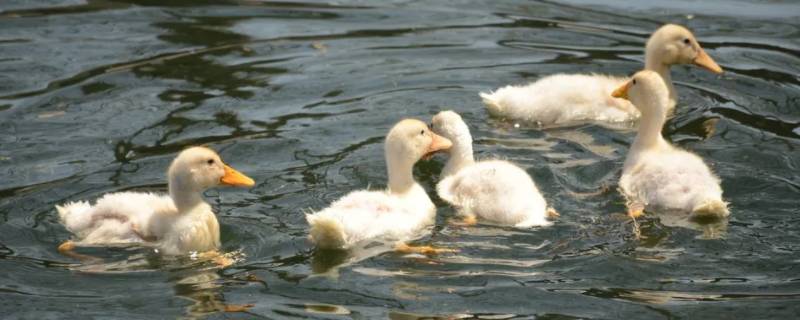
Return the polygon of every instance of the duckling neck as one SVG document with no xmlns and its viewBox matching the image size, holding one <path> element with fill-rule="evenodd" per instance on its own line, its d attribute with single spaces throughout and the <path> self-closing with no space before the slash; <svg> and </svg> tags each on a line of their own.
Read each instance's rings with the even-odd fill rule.
<svg viewBox="0 0 800 320">
<path fill-rule="evenodd" d="M 665 63 L 659 59 L 655 57 L 654 53 L 646 56 L 646 67 L 645 69 L 657 72 L 661 76 L 665 83 L 667 87 L 669 94 L 669 101 L 668 107 L 670 111 L 674 108 L 677 100 L 677 95 L 671 79 L 670 65 Z"/>
<path fill-rule="evenodd" d="M 446 177 L 454 174 L 464 167 L 474 164 L 473 150 L 471 137 L 459 137 L 452 139 L 453 145 L 449 151 L 449 159 L 442 171 L 441 176 Z"/>
<path fill-rule="evenodd" d="M 416 183 L 413 177 L 413 168 L 414 162 L 404 159 L 395 159 L 387 155 L 386 161 L 388 173 L 388 188 L 390 192 L 399 194 L 404 193 L 413 187 Z"/>
<path fill-rule="evenodd" d="M 666 114 L 662 111 L 652 111 L 642 112 L 638 132 L 631 149 L 637 150 L 646 149 L 657 148 L 666 143 L 661 134 L 663 125 L 666 120 Z"/>
<path fill-rule="evenodd" d="M 169 181 L 169 193 L 179 213 L 190 212 L 195 207 L 200 204 L 205 203 L 200 190 L 197 190 L 180 179 L 174 178 Z"/>
</svg>

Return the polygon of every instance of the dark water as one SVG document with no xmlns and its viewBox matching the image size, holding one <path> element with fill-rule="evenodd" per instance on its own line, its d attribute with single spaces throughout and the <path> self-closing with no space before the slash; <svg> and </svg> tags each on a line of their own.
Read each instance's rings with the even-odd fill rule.
<svg viewBox="0 0 800 320">
<path fill-rule="evenodd" d="M 427 316 L 492 319 L 521 318 L 567 319 L 574 318 L 796 318 L 800 312 L 800 76 L 800 5 L 791 1 L 675 1 L 657 6 L 648 1 L 346 1 L 293 3 L 258 1 L 204 1 L 12 0 L 0 3 L 0 310 L 5 318 L 258 318 L 412 319 Z M 665 21 L 683 24 L 693 29 L 705 48 L 727 72 L 720 77 L 690 66 L 672 69 L 681 100 L 669 130 L 672 141 L 705 157 L 720 176 L 733 213 L 727 224 L 699 226 L 650 215 L 642 224 L 645 240 L 634 239 L 615 185 L 632 133 L 593 126 L 542 130 L 489 119 L 476 93 L 510 83 L 524 83 L 555 72 L 631 73 L 643 65 L 642 48 L 649 33 Z M 418 243 L 460 248 L 460 253 L 429 258 L 387 253 L 334 267 L 353 258 L 335 254 L 316 254 L 307 241 L 303 211 L 322 208 L 351 189 L 383 186 L 385 179 L 381 142 L 387 128 L 404 116 L 426 119 L 445 107 L 461 112 L 473 131 L 479 156 L 509 158 L 527 169 L 562 216 L 553 228 L 528 230 L 487 226 L 464 228 L 452 225 L 453 210 L 441 205 L 435 230 Z M 212 146 L 229 162 L 258 181 L 252 190 L 215 189 L 205 194 L 220 217 L 224 250 L 245 255 L 239 264 L 221 271 L 185 258 L 170 262 L 136 248 L 84 250 L 105 259 L 104 272 L 81 269 L 74 260 L 59 255 L 55 247 L 70 236 L 59 224 L 52 205 L 121 190 L 165 190 L 165 168 L 178 150 L 198 143 Z M 417 178 L 427 187 L 433 187 L 443 158 L 418 165 Z M 254 304 L 249 313 L 219 313 L 225 304 Z M 716 118 L 716 130 L 705 140 L 703 126 Z"/>
</svg>

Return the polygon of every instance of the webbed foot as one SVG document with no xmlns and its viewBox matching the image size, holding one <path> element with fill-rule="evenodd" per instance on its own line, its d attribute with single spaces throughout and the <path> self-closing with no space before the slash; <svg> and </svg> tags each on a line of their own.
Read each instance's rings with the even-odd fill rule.
<svg viewBox="0 0 800 320">
<path fill-rule="evenodd" d="M 395 245 L 395 251 L 403 253 L 415 253 L 427 255 L 435 255 L 445 253 L 455 253 L 459 251 L 457 249 L 443 248 L 437 248 L 430 246 L 413 246 L 402 242 Z"/>
<path fill-rule="evenodd" d="M 245 312 L 249 311 L 250 308 L 254 307 L 254 304 L 240 304 L 242 305 L 236 304 L 225 304 L 224 307 L 223 311 L 226 312 Z"/>
<path fill-rule="evenodd" d="M 558 219 L 556 218 L 560 217 L 560 213 L 557 212 L 554 208 L 550 207 L 549 206 L 546 210 L 545 214 L 548 219 L 553 220 Z"/>
</svg>

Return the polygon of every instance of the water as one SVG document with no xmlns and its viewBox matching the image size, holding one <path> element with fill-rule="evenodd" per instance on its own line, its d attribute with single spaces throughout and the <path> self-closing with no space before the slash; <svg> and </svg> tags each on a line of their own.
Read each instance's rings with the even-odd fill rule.
<svg viewBox="0 0 800 320">
<path fill-rule="evenodd" d="M 463 1 L 456 5 L 443 1 L 352 1 L 295 3 L 248 1 L 167 1 L 53 0 L 36 2 L 13 0 L 0 3 L 0 311 L 8 318 L 294 318 L 413 319 L 426 316 L 481 318 L 795 318 L 800 310 L 800 219 L 798 207 L 800 191 L 800 77 L 800 5 L 787 1 L 675 1 L 669 4 L 622 1 Z M 546 130 L 489 119 L 476 93 L 510 83 L 524 83 L 555 72 L 632 73 L 643 65 L 642 47 L 650 32 L 666 21 L 688 25 L 726 73 L 720 77 L 691 66 L 672 69 L 680 97 L 676 117 L 669 123 L 670 140 L 703 156 L 720 176 L 733 216 L 722 225 L 700 226 L 653 215 L 642 221 L 643 241 L 634 240 L 615 186 L 626 151 L 635 133 L 590 125 Z M 527 169 L 562 217 L 553 228 L 528 230 L 483 226 L 467 229 L 450 224 L 455 212 L 439 201 L 438 221 L 432 233 L 417 243 L 459 248 L 461 253 L 428 258 L 389 253 L 355 257 L 315 252 L 308 242 L 303 211 L 322 208 L 351 189 L 383 186 L 386 180 L 381 144 L 388 127 L 404 116 L 426 119 L 445 107 L 460 112 L 472 129 L 479 158 L 506 157 Z M 221 271 L 187 258 L 164 259 L 138 248 L 88 249 L 81 252 L 104 258 L 102 266 L 82 266 L 55 251 L 69 235 L 58 223 L 53 205 L 67 200 L 93 199 L 106 192 L 126 190 L 165 190 L 165 169 L 177 150 L 204 143 L 219 151 L 225 160 L 258 181 L 252 190 L 214 189 L 205 194 L 219 215 L 224 250 L 245 256 L 234 266 Z M 417 165 L 416 177 L 431 189 L 444 158 Z M 221 313 L 226 304 L 253 304 L 248 313 Z M 704 126 L 716 118 L 715 131 L 707 139 Z"/>
</svg>

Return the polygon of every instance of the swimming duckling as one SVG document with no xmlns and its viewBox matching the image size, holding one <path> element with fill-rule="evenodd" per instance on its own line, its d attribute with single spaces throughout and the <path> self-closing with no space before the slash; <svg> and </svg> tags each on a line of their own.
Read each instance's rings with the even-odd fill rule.
<svg viewBox="0 0 800 320">
<path fill-rule="evenodd" d="M 557 215 L 554 210 L 548 208 L 544 198 L 527 172 L 510 162 L 499 160 L 491 160 L 475 162 L 473 155 L 472 138 L 468 127 L 459 114 L 452 111 L 442 111 L 432 118 L 432 128 L 435 132 L 451 140 L 454 145 L 447 151 L 449 159 L 443 170 L 437 188 L 439 197 L 459 209 L 459 213 L 465 217 L 464 221 L 468 224 L 475 224 L 478 217 L 491 223 L 520 227 L 548 226 L 553 223 L 547 219 Z"/>
<path fill-rule="evenodd" d="M 255 185 L 253 180 L 225 164 L 216 152 L 204 147 L 192 147 L 181 152 L 174 160 L 167 171 L 169 195 L 137 192 L 124 192 L 105 194 L 92 205 L 84 201 L 78 201 L 56 206 L 62 224 L 75 236 L 75 240 L 65 242 L 58 249 L 65 253 L 69 252 L 76 246 L 103 246 L 127 244 L 142 244 L 155 247 L 163 254 L 174 255 L 196 252 L 200 253 L 217 250 L 220 245 L 219 225 L 210 205 L 203 200 L 202 194 L 204 190 L 218 185 L 248 187 Z"/>
<path fill-rule="evenodd" d="M 662 77 L 654 71 L 646 70 L 636 73 L 631 79 L 613 92 L 613 96 L 631 101 L 640 111 L 642 115 L 637 135 L 628 153 L 619 182 L 620 189 L 629 202 L 629 215 L 634 219 L 640 215 L 644 209 L 657 209 L 676 210 L 688 213 L 699 218 L 721 218 L 729 215 L 727 203 L 722 200 L 722 191 L 719 180 L 699 156 L 673 146 L 662 137 L 661 133 L 669 108 L 669 90 Z"/>
<path fill-rule="evenodd" d="M 640 117 L 640 113 L 629 101 L 611 97 L 610 93 L 631 78 L 596 74 L 555 74 L 543 78 L 533 83 L 523 86 L 507 86 L 490 93 L 479 93 L 490 114 L 496 117 L 539 124 L 543 126 L 572 125 L 582 123 L 626 123 L 635 121 Z M 722 69 L 703 49 L 690 31 L 682 26 L 667 24 L 655 31 L 647 42 L 645 50 L 645 69 L 655 71 L 664 79 L 668 91 L 667 114 L 671 114 L 676 103 L 677 95 L 671 80 L 670 66 L 678 64 L 694 64 L 717 74 L 722 73 Z"/>
<path fill-rule="evenodd" d="M 440 250 L 427 247 L 412 247 L 405 245 L 402 241 L 409 240 L 434 223 L 436 209 L 423 187 L 415 181 L 412 172 L 414 164 L 423 158 L 450 147 L 451 141 L 432 132 L 425 123 L 418 120 L 406 119 L 396 124 L 387 135 L 384 146 L 385 159 L 388 173 L 388 189 L 379 191 L 357 190 L 332 203 L 330 207 L 315 213 L 305 215 L 310 227 L 310 239 L 321 249 L 349 249 L 360 243 L 370 240 L 398 241 L 397 249 L 401 251 L 409 251 L 425 253 L 436 253 Z"/>
</svg>

